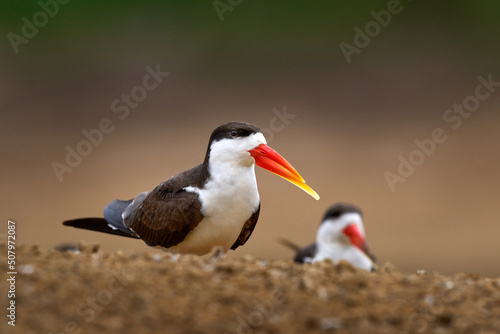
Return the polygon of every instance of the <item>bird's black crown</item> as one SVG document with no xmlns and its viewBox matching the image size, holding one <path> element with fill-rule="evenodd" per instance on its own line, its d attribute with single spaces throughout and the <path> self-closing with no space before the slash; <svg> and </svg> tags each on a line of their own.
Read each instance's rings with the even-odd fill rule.
<svg viewBox="0 0 500 334">
<path fill-rule="evenodd" d="M 362 212 L 360 208 L 352 204 L 344 203 L 337 203 L 330 207 L 326 212 L 324 216 L 322 221 L 324 221 L 327 219 L 335 219 L 346 213 L 357 213 L 361 215 L 362 215 Z"/>
<path fill-rule="evenodd" d="M 210 144 L 214 142 L 214 141 L 218 141 L 224 139 L 231 139 L 235 138 L 246 137 L 252 134 L 262 132 L 260 128 L 254 125 L 248 123 L 242 122 L 228 122 L 216 128 L 213 132 L 210 138 Z"/>
</svg>

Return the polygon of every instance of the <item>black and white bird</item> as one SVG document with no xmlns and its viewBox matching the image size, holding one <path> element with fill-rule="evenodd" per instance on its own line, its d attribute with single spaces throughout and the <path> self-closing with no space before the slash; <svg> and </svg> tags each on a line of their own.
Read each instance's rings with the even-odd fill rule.
<svg viewBox="0 0 500 334">
<path fill-rule="evenodd" d="M 294 261 L 300 263 L 311 263 L 330 259 L 335 263 L 341 260 L 349 261 L 353 266 L 371 271 L 376 270 L 375 258 L 369 251 L 366 241 L 366 237 L 362 220 L 362 211 L 355 205 L 344 203 L 337 203 L 329 208 L 324 215 L 316 236 L 316 242 L 307 246 L 302 248 L 287 240 L 281 239 L 281 243 L 297 252 Z"/>
<path fill-rule="evenodd" d="M 254 230 L 260 211 L 260 202 L 255 173 L 255 164 L 276 174 L 296 185 L 318 200 L 319 196 L 284 158 L 268 146 L 261 129 L 254 125 L 242 122 L 229 122 L 216 128 L 210 138 L 204 161 L 195 167 L 175 175 L 160 184 L 151 191 L 141 193 L 133 199 L 125 201 L 116 200 L 107 205 L 104 210 L 104 218 L 86 218 L 64 221 L 63 225 L 140 239 L 150 246 L 160 246 L 176 252 L 202 255 L 208 253 L 216 246 L 222 247 L 225 252 L 245 244 Z"/>
</svg>

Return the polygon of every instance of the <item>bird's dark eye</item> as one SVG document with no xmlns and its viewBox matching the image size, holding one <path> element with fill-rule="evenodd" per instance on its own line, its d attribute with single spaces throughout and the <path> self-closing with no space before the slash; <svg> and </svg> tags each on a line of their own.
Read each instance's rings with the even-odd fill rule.
<svg viewBox="0 0 500 334">
<path fill-rule="evenodd" d="M 230 133 L 232 137 L 234 137 L 238 136 L 238 130 L 234 129 L 232 129 Z"/>
</svg>

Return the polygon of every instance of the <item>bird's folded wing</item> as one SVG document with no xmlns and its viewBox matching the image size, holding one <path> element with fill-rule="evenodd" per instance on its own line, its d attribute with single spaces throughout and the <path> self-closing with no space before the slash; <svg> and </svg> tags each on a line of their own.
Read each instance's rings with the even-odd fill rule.
<svg viewBox="0 0 500 334">
<path fill-rule="evenodd" d="M 317 251 L 317 247 L 316 243 L 313 243 L 299 250 L 296 255 L 294 259 L 295 262 L 302 263 L 308 262 L 312 260 L 315 256 Z"/>
<path fill-rule="evenodd" d="M 159 246 L 167 248 L 177 245 L 185 239 L 189 232 L 195 228 L 204 217 L 201 211 L 201 204 L 197 193 L 189 192 L 182 189 L 172 189 L 171 183 L 167 180 L 151 191 L 135 210 L 132 211 L 129 216 L 125 218 L 124 223 L 150 246 Z"/>
<path fill-rule="evenodd" d="M 259 206 L 255 212 L 252 215 L 246 222 L 243 227 L 238 238 L 232 246 L 231 249 L 234 250 L 238 247 L 244 245 L 246 242 L 250 237 L 254 229 L 258 219 L 260 211 L 260 203 Z"/>
</svg>

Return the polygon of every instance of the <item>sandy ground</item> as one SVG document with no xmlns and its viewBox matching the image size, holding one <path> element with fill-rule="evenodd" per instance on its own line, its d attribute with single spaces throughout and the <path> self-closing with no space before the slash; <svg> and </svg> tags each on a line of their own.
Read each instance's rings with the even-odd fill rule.
<svg viewBox="0 0 500 334">
<path fill-rule="evenodd" d="M 57 250 L 44 250 L 37 246 L 23 246 L 17 249 L 18 266 L 15 287 L 16 327 L 7 326 L 5 316 L 0 326 L 2 333 L 152 333 L 337 333 L 498 333 L 500 329 L 500 279 L 462 273 L 450 276 L 422 271 L 404 275 L 392 265 L 385 263 L 378 272 L 373 273 L 357 270 L 345 262 L 335 266 L 330 262 L 302 265 L 295 264 L 289 260 L 269 260 L 248 255 L 239 258 L 221 257 L 215 252 L 205 257 L 185 256 L 140 251 L 114 252 L 100 251 L 96 244 L 79 245 L 80 252 L 64 252 Z M 2 272 L 9 271 L 3 261 L 0 267 Z M 3 258 L 7 250 L 4 243 L 1 248 Z M 1 280 L 2 292 L 6 286 L 6 280 Z"/>
</svg>

